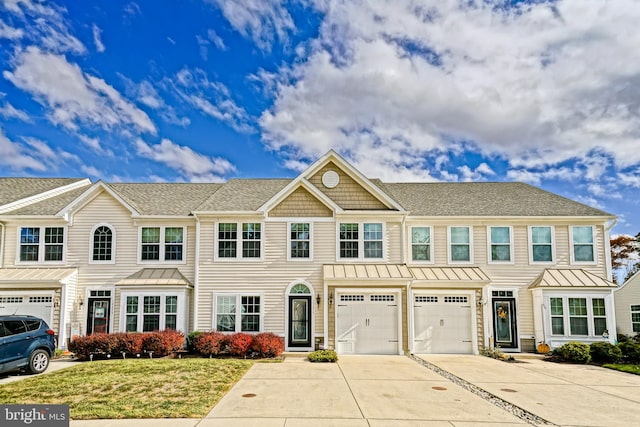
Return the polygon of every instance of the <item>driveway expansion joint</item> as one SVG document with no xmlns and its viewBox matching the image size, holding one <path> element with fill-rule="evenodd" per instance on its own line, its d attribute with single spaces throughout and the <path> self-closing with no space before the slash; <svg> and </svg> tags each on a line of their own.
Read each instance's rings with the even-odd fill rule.
<svg viewBox="0 0 640 427">
<path fill-rule="evenodd" d="M 449 372 L 435 365 L 412 354 L 411 353 L 408 357 L 423 366 L 433 371 L 443 377 L 489 402 L 521 419 L 529 424 L 536 425 L 541 425 L 553 426 L 557 425 L 544 419 L 539 416 L 509 402 Z"/>
</svg>

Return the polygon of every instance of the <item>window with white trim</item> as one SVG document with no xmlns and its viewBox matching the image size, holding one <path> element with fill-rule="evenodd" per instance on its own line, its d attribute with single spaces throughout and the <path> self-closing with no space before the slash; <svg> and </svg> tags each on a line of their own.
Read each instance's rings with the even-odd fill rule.
<svg viewBox="0 0 640 427">
<path fill-rule="evenodd" d="M 184 262 L 184 248 L 185 227 L 163 227 L 141 227 L 140 236 L 140 261 L 144 262 L 153 261 Z"/>
<path fill-rule="evenodd" d="M 530 235 L 531 253 L 531 262 L 537 262 L 548 263 L 553 262 L 553 241 L 552 228 L 549 226 L 533 226 L 529 228 Z"/>
<path fill-rule="evenodd" d="M 221 259 L 257 259 L 261 258 L 262 248 L 262 224 L 252 222 L 248 223 L 217 223 L 217 257 Z"/>
<path fill-rule="evenodd" d="M 465 262 L 467 263 L 472 262 L 472 246 L 471 227 L 467 226 L 453 226 L 449 228 L 449 251 L 450 261 L 454 263 L 457 262 Z"/>
<path fill-rule="evenodd" d="M 431 227 L 419 226 L 421 227 L 411 227 L 411 257 L 412 261 L 421 262 L 430 262 L 432 259 Z"/>
<path fill-rule="evenodd" d="M 95 228 L 91 237 L 92 239 L 92 261 L 97 262 L 110 262 L 114 261 L 113 252 L 114 241 L 113 236 L 113 231 L 108 225 L 102 225 Z"/>
<path fill-rule="evenodd" d="M 261 332 L 261 297 L 258 295 L 216 295 L 215 330 L 221 332 Z"/>
<path fill-rule="evenodd" d="M 593 227 L 589 226 L 575 226 L 571 228 L 572 232 L 572 249 L 573 261 L 577 263 L 591 263 L 595 261 L 594 238 Z"/>
<path fill-rule="evenodd" d="M 609 331 L 607 323 L 606 302 L 604 297 L 590 297 L 588 296 L 580 297 L 558 296 L 549 298 L 549 302 L 551 326 L 551 334 L 565 336 L 600 336 Z"/>
<path fill-rule="evenodd" d="M 631 313 L 632 331 L 638 333 L 640 333 L 640 305 L 631 305 L 630 308 Z"/>
<path fill-rule="evenodd" d="M 177 329 L 178 325 L 178 294 L 146 295 L 134 295 L 128 294 L 123 296 L 125 300 L 125 332 L 149 332 L 158 330 L 173 329 Z"/>
<path fill-rule="evenodd" d="M 512 251 L 511 228 L 507 226 L 489 226 L 490 246 L 490 262 L 512 262 Z"/>
<path fill-rule="evenodd" d="M 63 261 L 64 255 L 65 231 L 64 227 L 23 227 L 20 229 L 19 250 L 19 258 L 20 262 L 59 262 Z"/>
<path fill-rule="evenodd" d="M 382 223 L 341 223 L 339 226 L 339 257 L 345 259 L 383 259 L 383 227 Z"/>
<path fill-rule="evenodd" d="M 289 255 L 291 259 L 311 259 L 311 225 L 308 223 L 291 223 L 289 226 L 289 246 L 290 250 Z"/>
</svg>

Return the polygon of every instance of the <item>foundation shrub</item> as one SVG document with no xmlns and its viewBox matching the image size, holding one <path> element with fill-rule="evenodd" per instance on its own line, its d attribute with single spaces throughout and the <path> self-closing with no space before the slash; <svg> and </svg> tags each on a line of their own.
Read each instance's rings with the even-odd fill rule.
<svg viewBox="0 0 640 427">
<path fill-rule="evenodd" d="M 156 331 L 149 333 L 144 333 L 143 336 L 142 346 L 144 351 L 148 353 L 153 352 L 153 356 L 162 357 L 174 352 L 182 350 L 185 342 L 184 335 L 182 332 L 170 329 L 167 329 L 162 331 Z"/>
<path fill-rule="evenodd" d="M 271 358 L 280 356 L 283 352 L 285 347 L 283 338 L 280 337 L 272 333 L 261 333 L 254 336 L 249 350 L 257 357 Z"/>
<path fill-rule="evenodd" d="M 590 352 L 591 358 L 593 362 L 602 364 L 607 363 L 615 363 L 619 362 L 622 358 L 622 354 L 621 349 L 614 345 L 608 342 L 595 342 L 590 345 Z"/>
<path fill-rule="evenodd" d="M 193 338 L 193 347 L 196 352 L 203 356 L 214 356 L 221 355 L 226 350 L 227 342 L 227 337 L 225 334 L 218 332 L 201 332 Z"/>
<path fill-rule="evenodd" d="M 121 355 L 123 352 L 127 355 L 134 356 L 142 352 L 143 346 L 144 335 L 140 333 L 117 333 L 112 335 L 116 338 L 117 345 L 114 349 L 115 355 Z"/>
<path fill-rule="evenodd" d="M 242 357 L 246 357 L 249 349 L 253 341 L 253 336 L 249 334 L 243 333 L 236 333 L 228 336 L 228 351 L 231 356 Z"/>
<path fill-rule="evenodd" d="M 618 344 L 618 348 L 620 349 L 622 356 L 624 362 L 635 364 L 640 364 L 640 344 L 633 341 L 626 341 Z"/>
<path fill-rule="evenodd" d="M 199 336 L 203 334 L 203 332 L 201 331 L 194 331 L 190 333 L 189 333 L 186 338 L 186 344 L 187 350 L 191 353 L 196 353 L 197 351 L 195 347 L 195 341 Z"/>
<path fill-rule="evenodd" d="M 589 364 L 591 360 L 590 346 L 586 344 L 579 342 L 571 341 L 559 347 L 558 352 L 562 358 L 566 360 L 575 363 Z"/>
<path fill-rule="evenodd" d="M 92 355 L 104 356 L 113 354 L 118 345 L 117 338 L 111 334 L 98 333 L 92 335 L 80 337 L 78 336 L 74 336 L 69 344 L 69 349 L 78 359 L 85 360 L 90 359 L 91 354 Z"/>
<path fill-rule="evenodd" d="M 333 350 L 328 349 L 326 350 L 318 350 L 313 352 L 309 354 L 308 358 L 310 362 L 317 362 L 334 363 L 338 361 L 338 357 L 337 353 Z"/>
</svg>

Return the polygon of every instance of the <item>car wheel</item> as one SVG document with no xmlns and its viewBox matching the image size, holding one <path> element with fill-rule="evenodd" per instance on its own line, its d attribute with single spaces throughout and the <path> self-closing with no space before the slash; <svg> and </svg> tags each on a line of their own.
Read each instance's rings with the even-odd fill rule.
<svg viewBox="0 0 640 427">
<path fill-rule="evenodd" d="M 28 371 L 33 374 L 43 373 L 47 368 L 49 364 L 49 355 L 46 351 L 41 349 L 38 349 L 31 353 L 29 360 L 29 364 L 27 368 Z"/>
</svg>

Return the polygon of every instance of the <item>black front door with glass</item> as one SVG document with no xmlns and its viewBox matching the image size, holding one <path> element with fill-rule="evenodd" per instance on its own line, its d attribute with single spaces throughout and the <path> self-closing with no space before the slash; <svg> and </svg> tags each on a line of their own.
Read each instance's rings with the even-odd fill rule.
<svg viewBox="0 0 640 427">
<path fill-rule="evenodd" d="M 295 295 L 291 295 L 289 298 L 288 310 L 289 308 L 288 347 L 310 347 L 312 342 L 311 319 L 311 296 Z"/>
<path fill-rule="evenodd" d="M 89 307 L 87 321 L 87 335 L 95 333 L 109 333 L 110 298 L 89 298 L 88 301 Z"/>
<path fill-rule="evenodd" d="M 493 320 L 494 346 L 506 349 L 518 347 L 516 307 L 515 298 L 503 297 L 493 297 L 492 301 L 493 311 Z"/>
</svg>

